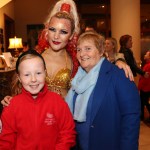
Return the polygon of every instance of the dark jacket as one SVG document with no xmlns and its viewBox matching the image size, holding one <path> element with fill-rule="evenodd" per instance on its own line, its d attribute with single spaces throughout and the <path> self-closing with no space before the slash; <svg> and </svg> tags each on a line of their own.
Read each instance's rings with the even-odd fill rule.
<svg viewBox="0 0 150 150">
<path fill-rule="evenodd" d="M 130 67 L 134 76 L 137 76 L 137 73 L 141 75 L 144 75 L 145 73 L 143 70 L 138 67 L 134 58 L 133 53 L 130 49 L 126 48 L 121 48 L 119 52 L 119 53 L 123 53 L 126 61 L 127 63 Z"/>
</svg>

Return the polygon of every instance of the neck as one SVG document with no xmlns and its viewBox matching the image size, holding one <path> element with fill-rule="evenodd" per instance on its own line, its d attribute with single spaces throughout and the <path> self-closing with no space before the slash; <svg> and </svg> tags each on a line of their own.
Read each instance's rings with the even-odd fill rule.
<svg viewBox="0 0 150 150">
<path fill-rule="evenodd" d="M 111 52 L 107 52 L 109 58 L 110 56 L 111 58 L 114 57 L 114 52 L 110 51 Z"/>
</svg>

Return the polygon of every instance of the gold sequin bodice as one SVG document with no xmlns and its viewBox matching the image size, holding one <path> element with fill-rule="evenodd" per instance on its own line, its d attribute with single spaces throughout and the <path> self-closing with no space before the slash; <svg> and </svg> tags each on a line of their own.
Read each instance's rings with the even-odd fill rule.
<svg viewBox="0 0 150 150">
<path fill-rule="evenodd" d="M 67 68 L 66 68 L 59 70 L 56 75 L 52 78 L 50 78 L 47 74 L 46 79 L 46 81 L 50 90 L 57 93 L 61 95 L 61 90 L 64 89 L 68 91 L 70 83 L 70 80 L 71 70 Z"/>
<path fill-rule="evenodd" d="M 70 87 L 71 74 L 71 70 L 67 67 L 67 55 L 66 58 L 66 66 L 58 71 L 57 72 L 55 75 L 51 76 L 50 77 L 47 73 L 46 80 L 46 81 L 48 85 L 49 90 L 50 90 L 59 94 L 63 97 L 65 97 Z"/>
</svg>

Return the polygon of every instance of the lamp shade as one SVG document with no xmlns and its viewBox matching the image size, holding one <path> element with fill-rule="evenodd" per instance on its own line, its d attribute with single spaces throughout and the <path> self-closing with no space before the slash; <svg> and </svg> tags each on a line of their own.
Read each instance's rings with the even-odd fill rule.
<svg viewBox="0 0 150 150">
<path fill-rule="evenodd" d="M 9 41 L 9 47 L 7 48 L 11 49 L 15 49 L 14 48 L 16 49 L 17 48 L 23 48 L 22 41 L 22 39 L 20 38 L 13 37 L 15 38 L 10 38 Z"/>
</svg>

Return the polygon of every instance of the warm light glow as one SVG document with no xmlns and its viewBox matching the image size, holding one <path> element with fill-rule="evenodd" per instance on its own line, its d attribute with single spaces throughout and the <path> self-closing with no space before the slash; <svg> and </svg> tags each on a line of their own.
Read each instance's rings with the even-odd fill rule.
<svg viewBox="0 0 150 150">
<path fill-rule="evenodd" d="M 12 49 L 23 48 L 22 43 L 22 39 L 20 38 L 13 37 L 15 38 L 10 38 L 9 41 L 9 47 L 7 48 Z"/>
<path fill-rule="evenodd" d="M 0 0 L 0 8 L 4 6 L 12 0 Z"/>
</svg>

